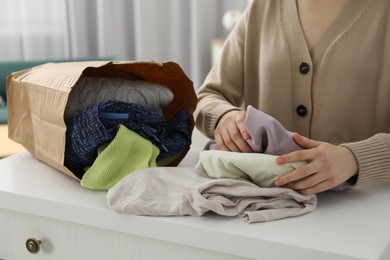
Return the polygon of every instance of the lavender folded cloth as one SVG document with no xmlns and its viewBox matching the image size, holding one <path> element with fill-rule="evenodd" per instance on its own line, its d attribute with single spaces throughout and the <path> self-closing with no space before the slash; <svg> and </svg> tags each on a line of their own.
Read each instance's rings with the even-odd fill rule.
<svg viewBox="0 0 390 260">
<path fill-rule="evenodd" d="M 304 149 L 295 142 L 292 137 L 293 133 L 285 129 L 281 123 L 271 116 L 251 106 L 248 106 L 244 124 L 245 127 L 251 137 L 247 142 L 254 152 L 276 155 L 280 155 L 294 151 Z M 213 139 L 206 146 L 205 150 L 218 150 L 218 147 Z"/>
<path fill-rule="evenodd" d="M 251 137 L 247 142 L 251 147 L 254 152 L 276 155 L 280 155 L 294 151 L 304 149 L 295 142 L 292 137 L 293 133 L 285 129 L 281 123 L 271 116 L 251 106 L 247 106 L 247 114 L 244 123 L 246 129 Z"/>
</svg>

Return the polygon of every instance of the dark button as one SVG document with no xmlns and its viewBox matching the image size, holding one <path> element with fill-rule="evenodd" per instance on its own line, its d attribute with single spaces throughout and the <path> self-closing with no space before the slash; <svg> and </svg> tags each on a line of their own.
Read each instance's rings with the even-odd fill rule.
<svg viewBox="0 0 390 260">
<path fill-rule="evenodd" d="M 310 71 L 310 67 L 309 64 L 303 62 L 303 64 L 302 62 L 299 68 L 300 73 L 302 74 L 306 74 Z"/>
<path fill-rule="evenodd" d="M 304 117 L 307 113 L 308 112 L 307 108 L 303 105 L 299 105 L 296 109 L 297 114 L 302 117 Z"/>
</svg>

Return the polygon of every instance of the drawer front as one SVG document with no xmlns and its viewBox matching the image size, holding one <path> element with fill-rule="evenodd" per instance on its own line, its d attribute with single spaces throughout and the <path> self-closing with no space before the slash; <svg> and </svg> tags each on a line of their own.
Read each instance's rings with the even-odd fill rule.
<svg viewBox="0 0 390 260">
<path fill-rule="evenodd" d="M 143 237 L 105 230 L 87 226 L 31 215 L 0 209 L 0 232 L 1 236 L 0 245 L 0 260 L 22 260 L 26 259 L 43 260 L 96 259 L 114 259 L 118 260 L 123 259 L 170 259 L 205 259 L 220 260 L 239 259 L 235 256 L 226 255 L 210 251 Z M 38 253 L 34 254 L 30 253 L 26 247 L 26 242 L 30 237 L 40 241 L 40 249 Z"/>
</svg>

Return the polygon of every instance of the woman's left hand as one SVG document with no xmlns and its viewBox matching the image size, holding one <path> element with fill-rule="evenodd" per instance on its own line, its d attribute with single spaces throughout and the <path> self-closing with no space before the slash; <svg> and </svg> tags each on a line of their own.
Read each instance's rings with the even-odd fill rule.
<svg viewBox="0 0 390 260">
<path fill-rule="evenodd" d="M 346 181 L 357 173 L 358 169 L 357 163 L 352 153 L 348 148 L 308 139 L 296 133 L 292 136 L 295 142 L 306 149 L 292 152 L 278 157 L 275 162 L 280 165 L 282 164 L 303 161 L 307 161 L 307 164 L 281 176 L 275 181 L 275 185 L 288 187 L 297 191 L 303 194 L 309 195 L 321 192 L 333 188 Z"/>
</svg>

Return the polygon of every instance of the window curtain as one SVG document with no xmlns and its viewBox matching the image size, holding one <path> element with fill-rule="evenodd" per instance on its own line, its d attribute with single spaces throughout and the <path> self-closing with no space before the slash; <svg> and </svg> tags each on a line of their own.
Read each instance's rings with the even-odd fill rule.
<svg viewBox="0 0 390 260">
<path fill-rule="evenodd" d="M 213 38 L 225 38 L 228 33 L 223 27 L 222 18 L 225 12 L 232 9 L 243 11 L 250 0 L 99 0 L 0 0 L 0 9 L 3 13 L 0 17 L 0 61 L 105 57 L 114 57 L 119 60 L 140 60 L 173 61 L 178 63 L 193 81 L 196 88 L 201 84 L 211 67 L 211 48 L 210 43 Z"/>
</svg>

